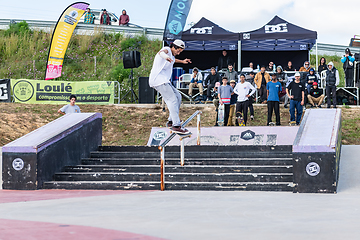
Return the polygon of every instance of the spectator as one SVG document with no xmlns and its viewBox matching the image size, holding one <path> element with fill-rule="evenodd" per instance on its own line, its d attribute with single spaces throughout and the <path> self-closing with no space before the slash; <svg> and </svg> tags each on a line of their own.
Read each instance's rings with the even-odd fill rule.
<svg viewBox="0 0 360 240">
<path fill-rule="evenodd" d="M 276 120 L 276 125 L 279 126 L 280 124 L 280 120 L 279 101 L 279 95 L 282 90 L 282 87 L 280 82 L 278 81 L 275 73 L 272 73 L 272 81 L 268 82 L 266 87 L 267 89 L 267 102 L 268 112 L 267 125 L 269 126 L 272 121 L 272 114 L 273 110 L 275 112 Z"/>
<path fill-rule="evenodd" d="M 225 49 L 222 52 L 222 56 L 219 57 L 218 62 L 218 69 L 219 71 L 223 69 L 226 69 L 228 65 L 233 65 L 233 66 L 235 65 L 233 60 L 231 56 L 230 57 Z"/>
<path fill-rule="evenodd" d="M 349 48 L 346 48 L 345 52 L 345 56 L 341 58 L 341 62 L 343 63 L 343 67 L 345 75 L 345 79 L 346 87 L 354 87 L 354 64 L 355 58 L 353 57 Z"/>
<path fill-rule="evenodd" d="M 318 83 L 318 79 L 316 75 L 315 76 L 315 71 L 312 67 L 306 77 L 306 81 L 307 93 L 310 93 L 310 90 L 313 85 L 314 82 Z"/>
<path fill-rule="evenodd" d="M 93 13 L 92 14 L 90 8 L 87 8 L 86 15 L 85 13 L 84 19 L 84 23 L 90 24 L 94 24 L 94 19 L 95 17 Z"/>
<path fill-rule="evenodd" d="M 194 67 L 196 68 L 193 68 L 193 75 L 191 81 L 189 85 L 189 89 L 188 93 L 191 98 L 192 96 L 193 88 L 198 86 L 200 94 L 200 99 L 203 100 L 203 87 L 202 82 L 203 78 L 201 72 L 200 74 L 198 68 Z"/>
<path fill-rule="evenodd" d="M 224 126 L 227 126 L 229 117 L 230 109 L 230 102 L 231 96 L 233 92 L 233 88 L 229 85 L 227 84 L 228 80 L 226 76 L 225 76 L 221 78 L 223 83 L 218 89 L 218 96 L 220 105 L 223 105 L 224 103 Z"/>
<path fill-rule="evenodd" d="M 250 118 L 252 120 L 254 120 L 254 113 L 253 100 L 253 96 L 249 96 L 249 102 Z M 251 85 L 255 87 L 254 76 L 254 72 L 250 72 L 247 76 L 246 74 L 245 81 L 250 83 Z"/>
<path fill-rule="evenodd" d="M 228 67 L 227 71 L 225 72 L 225 76 L 227 77 L 229 81 L 234 80 L 238 80 L 238 73 L 233 69 L 233 65 L 229 64 Z"/>
<path fill-rule="evenodd" d="M 292 62 L 293 61 L 288 61 L 288 64 L 286 68 L 285 66 L 285 71 L 295 71 L 297 70 L 293 67 Z"/>
<path fill-rule="evenodd" d="M 336 108 L 337 101 L 336 98 L 336 87 L 339 83 L 340 82 L 339 73 L 337 69 L 335 68 L 333 63 L 329 61 L 328 65 L 328 69 L 326 72 L 326 80 L 325 78 L 326 84 L 326 90 L 327 104 L 327 108 L 330 108 L 331 104 L 331 96 L 334 108 Z"/>
<path fill-rule="evenodd" d="M 266 85 L 270 80 L 270 75 L 266 72 L 265 71 L 265 66 L 262 66 L 260 70 L 255 76 L 254 81 L 257 86 L 258 91 L 260 96 L 260 102 L 264 104 L 266 103 L 267 95 L 266 89 Z"/>
<path fill-rule="evenodd" d="M 235 107 L 237 100 L 237 96 L 238 98 L 237 94 L 233 93 L 231 96 L 230 103 L 230 109 L 228 122 L 227 126 L 234 126 L 233 118 L 235 111 Z M 236 82 L 235 80 L 231 80 L 230 82 L 230 86 L 234 89 L 236 84 Z"/>
<path fill-rule="evenodd" d="M 70 102 L 70 104 L 64 106 L 58 110 L 58 113 L 65 115 L 65 114 L 74 113 L 81 113 L 79 106 L 78 107 L 75 103 L 76 101 L 76 97 L 75 95 L 71 95 L 69 98 Z"/>
<path fill-rule="evenodd" d="M 252 62 L 251 63 L 250 61 L 249 66 L 252 70 L 254 70 L 254 66 Z"/>
<path fill-rule="evenodd" d="M 273 62 L 269 62 L 269 64 L 266 68 L 266 71 L 272 71 L 270 72 L 274 71 L 273 66 L 274 68 L 274 63 Z"/>
<path fill-rule="evenodd" d="M 304 95 L 305 90 L 305 86 L 300 82 L 300 73 L 296 71 L 295 76 L 295 81 L 292 81 L 288 86 L 286 90 L 287 95 L 290 99 L 290 121 L 292 122 L 296 122 L 297 125 L 301 124 L 300 123 L 303 111 L 304 100 L 305 94 Z M 295 117 L 295 108 L 296 110 L 296 120 Z"/>
<path fill-rule="evenodd" d="M 216 71 L 214 67 L 212 67 L 210 71 L 212 73 L 208 75 L 205 80 L 205 85 L 207 88 L 207 101 L 210 101 L 211 97 L 211 92 L 212 88 L 214 88 L 216 82 L 220 82 L 220 76 Z"/>
<path fill-rule="evenodd" d="M 326 71 L 327 69 L 326 60 L 323 56 L 320 60 L 320 64 L 318 68 L 318 73 L 321 74 L 321 72 L 325 70 Z"/>
<path fill-rule="evenodd" d="M 129 16 L 128 16 L 126 11 L 124 8 L 122 11 L 122 14 L 119 19 L 119 25 L 122 26 L 128 26 L 129 20 Z"/>
<path fill-rule="evenodd" d="M 324 99 L 323 90 L 319 88 L 318 87 L 318 83 L 316 82 L 314 82 L 311 89 L 310 90 L 308 96 L 308 100 L 311 105 L 312 109 L 313 107 L 317 107 L 321 108 L 321 104 L 322 104 Z"/>
<path fill-rule="evenodd" d="M 109 15 L 106 10 L 107 9 L 103 9 L 103 12 L 100 19 L 100 24 L 107 25 L 111 25 L 111 19 Z"/>
<path fill-rule="evenodd" d="M 276 76 L 277 80 L 281 83 L 282 86 L 284 86 L 286 82 L 286 75 L 283 71 L 283 70 L 282 66 L 278 65 L 280 66 L 277 66 L 276 71 Z"/>
<path fill-rule="evenodd" d="M 301 72 L 309 72 L 310 68 L 310 64 L 309 61 L 305 61 L 304 63 L 304 67 L 303 65 L 299 70 Z"/>
<path fill-rule="evenodd" d="M 220 86 L 220 82 L 216 82 L 215 85 L 215 86 L 211 91 L 211 95 L 213 99 L 213 103 L 215 107 L 216 115 L 216 121 L 214 126 L 218 126 L 218 112 L 219 102 L 218 93 L 218 89 Z"/>
<path fill-rule="evenodd" d="M 244 74 L 240 74 L 240 82 L 235 86 L 234 93 L 238 95 L 236 106 L 236 114 L 241 113 L 243 116 L 244 122 L 246 126 L 247 120 L 247 114 L 249 102 L 249 97 L 254 94 L 256 90 L 250 83 L 245 81 L 245 76 Z M 236 118 L 236 126 L 239 126 L 239 123 Z M 265 66 L 264 69 L 265 71 Z"/>
</svg>

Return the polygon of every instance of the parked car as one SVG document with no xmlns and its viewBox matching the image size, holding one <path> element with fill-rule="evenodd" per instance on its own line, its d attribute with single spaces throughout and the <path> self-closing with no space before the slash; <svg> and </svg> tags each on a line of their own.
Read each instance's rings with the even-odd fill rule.
<svg viewBox="0 0 360 240">
<path fill-rule="evenodd" d="M 95 14 L 94 15 L 94 24 L 100 25 L 98 24 L 100 24 L 101 13 L 102 15 L 103 11 L 102 9 L 91 9 L 91 13 Z M 115 13 L 107 11 L 111 19 L 111 25 L 119 25 L 119 18 Z M 135 24 L 129 23 L 128 27 L 141 27 Z M 84 21 L 84 17 L 86 13 L 80 18 L 80 22 L 83 23 Z"/>
</svg>

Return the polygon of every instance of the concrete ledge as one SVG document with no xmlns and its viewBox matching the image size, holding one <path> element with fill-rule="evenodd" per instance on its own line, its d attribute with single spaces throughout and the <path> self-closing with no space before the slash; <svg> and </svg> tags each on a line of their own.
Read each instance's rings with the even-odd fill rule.
<svg viewBox="0 0 360 240">
<path fill-rule="evenodd" d="M 53 175 L 67 165 L 74 165 L 79 164 L 81 159 L 89 156 L 91 151 L 96 150 L 101 143 L 102 135 L 102 115 L 99 113 L 81 113 L 77 114 L 68 114 L 28 134 L 2 147 L 2 167 L 3 189 L 28 190 L 33 190 L 42 188 L 43 182 L 52 180 Z"/>
</svg>

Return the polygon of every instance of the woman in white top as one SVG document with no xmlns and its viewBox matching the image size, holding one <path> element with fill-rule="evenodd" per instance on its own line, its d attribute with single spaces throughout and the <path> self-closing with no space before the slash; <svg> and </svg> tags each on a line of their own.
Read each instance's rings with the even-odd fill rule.
<svg viewBox="0 0 360 240">
<path fill-rule="evenodd" d="M 179 111 L 181 103 L 181 96 L 177 89 L 171 84 L 170 80 L 172 75 L 173 67 L 174 63 L 181 63 L 186 64 L 191 63 L 190 59 L 179 60 L 174 57 L 178 55 L 185 49 L 185 43 L 181 40 L 176 40 L 168 47 L 163 47 L 156 55 L 154 59 L 153 66 L 149 78 L 149 85 L 153 88 L 160 93 L 166 104 L 169 110 L 169 116 L 167 126 L 174 132 L 182 134 L 186 134 L 190 132 L 186 129 L 182 129 L 179 115 Z"/>
</svg>

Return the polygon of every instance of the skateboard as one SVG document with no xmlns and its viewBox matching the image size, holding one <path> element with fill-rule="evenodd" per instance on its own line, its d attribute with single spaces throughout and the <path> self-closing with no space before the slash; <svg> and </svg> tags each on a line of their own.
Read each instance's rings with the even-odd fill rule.
<svg viewBox="0 0 360 240">
<path fill-rule="evenodd" d="M 275 123 L 273 122 L 269 122 L 269 126 L 275 126 Z"/>
<path fill-rule="evenodd" d="M 218 125 L 220 126 L 224 126 L 224 104 L 220 105 L 222 104 L 219 104 L 218 113 Z"/>
<path fill-rule="evenodd" d="M 288 124 L 291 126 L 296 126 L 296 122 L 294 121 L 292 121 Z"/>
<path fill-rule="evenodd" d="M 241 112 L 237 112 L 236 114 L 236 118 L 237 120 L 238 126 L 245 126 L 245 123 L 242 115 Z"/>
</svg>

